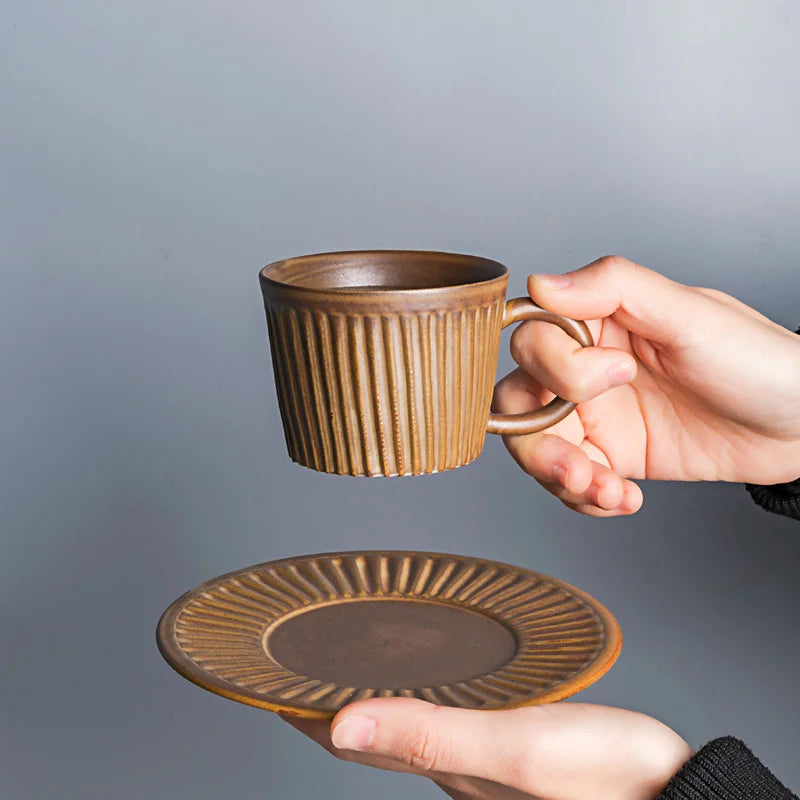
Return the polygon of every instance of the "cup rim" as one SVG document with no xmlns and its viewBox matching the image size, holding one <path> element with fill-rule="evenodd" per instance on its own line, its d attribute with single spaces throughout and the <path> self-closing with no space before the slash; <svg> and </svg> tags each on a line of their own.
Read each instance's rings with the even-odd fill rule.
<svg viewBox="0 0 800 800">
<path fill-rule="evenodd" d="M 259 271 L 259 276 L 262 283 L 277 289 L 315 295 L 324 294 L 332 294 L 336 296 L 369 296 L 377 294 L 386 294 L 411 297 L 429 297 L 444 293 L 492 286 L 508 281 L 509 269 L 501 262 L 482 256 L 445 251 L 402 249 L 364 249 L 311 253 L 278 260 L 263 266 Z M 423 258 L 428 257 L 447 258 L 464 262 L 478 262 L 497 269 L 497 274 L 488 279 L 438 286 L 413 288 L 371 287 L 327 287 L 323 288 L 303 286 L 275 279 L 268 274 L 278 267 L 292 261 L 327 259 L 333 257 L 360 256 L 381 256 L 387 254 L 409 256 Z"/>
</svg>

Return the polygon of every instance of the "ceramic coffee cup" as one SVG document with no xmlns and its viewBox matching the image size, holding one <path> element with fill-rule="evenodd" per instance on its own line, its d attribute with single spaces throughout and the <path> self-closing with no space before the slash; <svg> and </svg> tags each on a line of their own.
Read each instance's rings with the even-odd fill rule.
<svg viewBox="0 0 800 800">
<path fill-rule="evenodd" d="M 509 270 L 496 261 L 474 256 L 422 251 L 361 251 L 310 255 L 274 262 L 260 271 L 279 406 L 289 455 L 295 462 L 318 471 L 359 476 L 424 475 L 468 464 L 481 454 L 486 433 L 517 435 L 544 430 L 566 417 L 575 405 L 559 398 L 530 413 L 515 415 L 489 414 L 502 328 L 526 320 L 542 320 L 559 326 L 583 346 L 594 344 L 586 324 L 543 310 L 526 297 L 505 301 Z"/>
</svg>

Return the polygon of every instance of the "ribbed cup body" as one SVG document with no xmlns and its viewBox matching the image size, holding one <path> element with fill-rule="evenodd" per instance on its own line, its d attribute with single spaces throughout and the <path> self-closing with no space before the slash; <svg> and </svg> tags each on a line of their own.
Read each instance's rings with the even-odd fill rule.
<svg viewBox="0 0 800 800">
<path fill-rule="evenodd" d="M 507 277 L 498 280 L 475 286 L 453 286 L 422 293 L 380 290 L 315 292 L 262 281 L 277 393 L 289 456 L 297 463 L 322 472 L 366 476 L 422 475 L 465 465 L 478 457 L 483 448 L 495 377 Z"/>
</svg>

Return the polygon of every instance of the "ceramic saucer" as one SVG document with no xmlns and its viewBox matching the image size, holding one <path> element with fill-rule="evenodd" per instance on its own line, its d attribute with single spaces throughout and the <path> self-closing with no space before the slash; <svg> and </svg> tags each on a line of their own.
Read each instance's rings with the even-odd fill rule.
<svg viewBox="0 0 800 800">
<path fill-rule="evenodd" d="M 499 709 L 561 700 L 587 687 L 608 671 L 621 651 L 621 633 L 611 613 L 587 594 L 559 580 L 522 568 L 469 557 L 421 552 L 369 551 L 300 556 L 250 567 L 209 580 L 177 599 L 164 613 L 158 625 L 157 640 L 162 656 L 183 676 L 207 690 L 253 706 L 309 718 L 330 718 L 347 703 L 371 697 L 416 697 L 441 705 L 480 709 Z"/>
</svg>

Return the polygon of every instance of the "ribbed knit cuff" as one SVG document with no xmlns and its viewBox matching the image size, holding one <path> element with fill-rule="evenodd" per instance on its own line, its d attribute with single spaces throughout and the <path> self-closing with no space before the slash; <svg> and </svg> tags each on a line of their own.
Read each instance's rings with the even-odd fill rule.
<svg viewBox="0 0 800 800">
<path fill-rule="evenodd" d="M 658 800 L 799 800 L 796 796 L 780 782 L 740 740 L 732 737 L 724 737 L 712 741 L 695 754 L 677 773 L 659 796 Z"/>
<path fill-rule="evenodd" d="M 774 485 L 766 485 L 746 484 L 747 491 L 757 504 L 768 511 L 795 519 L 800 521 L 800 479 L 792 482 Z"/>
</svg>

